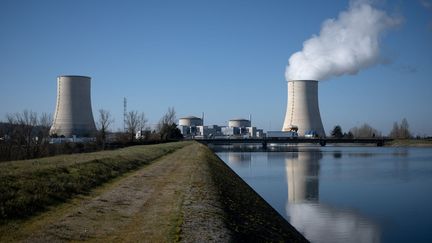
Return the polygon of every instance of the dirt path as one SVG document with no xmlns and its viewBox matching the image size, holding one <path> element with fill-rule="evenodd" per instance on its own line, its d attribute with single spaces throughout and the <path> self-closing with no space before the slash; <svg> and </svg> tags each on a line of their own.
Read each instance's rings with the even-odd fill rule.
<svg viewBox="0 0 432 243">
<path fill-rule="evenodd" d="M 0 242 L 46 242 L 83 241 L 106 242 L 233 242 L 308 242 L 305 238 L 299 233 L 225 164 L 205 146 L 197 143 L 193 143 L 152 162 L 137 171 L 129 173 L 92 191 L 89 195 L 77 197 L 28 220 L 9 222 L 0 226 Z"/>
<path fill-rule="evenodd" d="M 10 228 L 9 235 L 2 237 L 1 241 L 17 240 L 27 242 L 40 242 L 79 241 L 83 240 L 107 242 L 106 241 L 152 242 L 214 240 L 219 241 L 228 241 L 231 237 L 222 220 L 224 212 L 215 199 L 216 195 L 211 190 L 199 188 L 206 184 L 209 179 L 207 163 L 200 163 L 202 150 L 199 149 L 199 144 L 190 145 L 164 157 L 145 167 L 96 190 L 88 196 L 78 198 L 34 218 L 29 221 Z M 209 231 L 209 227 L 215 231 Z"/>
</svg>

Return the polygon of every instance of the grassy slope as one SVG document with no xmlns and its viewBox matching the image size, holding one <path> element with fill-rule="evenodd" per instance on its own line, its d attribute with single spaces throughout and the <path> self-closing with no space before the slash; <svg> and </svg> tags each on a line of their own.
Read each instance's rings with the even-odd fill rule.
<svg viewBox="0 0 432 243">
<path fill-rule="evenodd" d="M 386 142 L 385 146 L 407 146 L 424 147 L 432 147 L 432 140 L 430 139 L 395 139 L 395 140 L 388 142 Z"/>
<path fill-rule="evenodd" d="M 232 231 L 235 242 L 309 242 L 259 195 L 231 169 L 212 152 L 208 150 L 205 160 L 209 165 L 213 182 L 218 189 L 219 196 L 227 216 L 225 220 L 227 227 Z"/>
<path fill-rule="evenodd" d="M 191 143 L 171 143 L 157 145 L 137 146 L 111 151 L 105 151 L 92 153 L 68 155 L 64 155 L 39 159 L 5 162 L 0 164 L 0 220 L 3 221 L 11 219 L 28 217 L 39 211 L 43 211 L 48 206 L 57 204 L 66 200 L 79 193 L 86 193 L 91 189 L 103 183 L 124 173 L 138 168 L 166 154 L 185 146 Z"/>
<path fill-rule="evenodd" d="M 88 169 L 98 165 L 109 168 L 133 164 L 147 164 L 151 159 L 180 147 L 184 147 L 169 155 L 161 158 L 147 166 L 105 184 L 83 197 L 73 197 L 73 199 L 31 219 L 13 221 L 0 227 L 1 239 L 53 241 L 64 240 L 116 241 L 121 239 L 125 241 L 139 241 L 145 239 L 152 239 L 156 242 L 179 240 L 189 242 L 218 241 L 225 242 L 233 240 L 239 242 L 250 241 L 277 242 L 307 242 L 307 240 L 288 223 L 207 147 L 196 143 L 185 147 L 190 142 L 173 144 L 137 147 L 104 153 L 91 153 L 92 160 L 76 157 L 75 163 L 71 163 L 67 157 L 51 167 L 43 161 L 39 161 L 46 177 L 37 180 L 53 181 L 53 187 L 60 181 L 55 182 L 49 178 L 57 178 L 56 173 L 61 172 L 61 178 L 68 176 L 62 170 L 72 171 L 71 166 L 81 166 L 80 171 L 74 172 L 80 177 Z M 37 173 L 38 170 L 17 161 L 5 167 L 9 169 L 9 174 L 18 176 L 27 173 Z M 52 194 L 43 194 L 45 198 L 58 197 L 59 192 L 51 191 Z M 33 182 L 44 188 L 45 183 L 33 180 Z M 111 170 L 102 170 L 101 174 L 111 174 L 105 172 Z M 114 161 L 124 161 L 120 165 Z M 57 171 L 57 167 L 67 168 Z M 22 181 L 28 181 L 32 178 L 26 178 Z M 4 178 L 4 170 L 0 178 Z M 112 156 L 109 160 L 108 153 Z M 92 175 L 98 177 L 97 173 Z"/>
</svg>

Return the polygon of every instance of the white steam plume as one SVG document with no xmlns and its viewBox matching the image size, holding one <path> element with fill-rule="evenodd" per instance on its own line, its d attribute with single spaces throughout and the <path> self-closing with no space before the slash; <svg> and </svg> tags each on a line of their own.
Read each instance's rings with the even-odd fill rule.
<svg viewBox="0 0 432 243">
<path fill-rule="evenodd" d="M 303 50 L 295 53 L 291 56 L 285 74 L 286 80 L 324 80 L 329 78 L 346 74 L 355 74 L 364 68 L 371 66 L 380 62 L 379 45 L 381 35 L 387 30 L 400 24 L 402 19 L 390 16 L 385 12 L 377 9 L 367 2 L 363 1 L 355 1 L 350 4 L 349 9 L 340 13 L 337 19 L 328 19 L 323 22 L 319 36 L 314 36 L 303 43 Z"/>
</svg>

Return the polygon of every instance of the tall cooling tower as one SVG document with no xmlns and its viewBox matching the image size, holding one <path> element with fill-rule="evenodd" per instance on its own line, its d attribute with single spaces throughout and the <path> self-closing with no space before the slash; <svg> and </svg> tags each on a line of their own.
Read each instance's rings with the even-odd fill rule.
<svg viewBox="0 0 432 243">
<path fill-rule="evenodd" d="M 318 81 L 314 80 L 292 80 L 288 82 L 288 98 L 286 115 L 282 131 L 290 131 L 293 127 L 297 127 L 299 136 L 304 136 L 308 132 L 313 132 L 321 137 L 325 137 L 325 134 L 319 111 L 318 98 Z"/>
<path fill-rule="evenodd" d="M 60 136 L 70 137 L 74 135 L 82 137 L 90 137 L 94 135 L 96 131 L 95 123 L 93 117 L 91 105 L 90 84 L 91 78 L 84 76 L 71 76 L 59 76 L 57 79 L 57 101 L 53 124 L 50 130 L 51 135 L 56 134 Z"/>
</svg>

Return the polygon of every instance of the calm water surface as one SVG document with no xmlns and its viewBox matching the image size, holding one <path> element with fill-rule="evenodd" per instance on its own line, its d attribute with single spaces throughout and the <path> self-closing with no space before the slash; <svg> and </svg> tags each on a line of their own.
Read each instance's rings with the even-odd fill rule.
<svg viewBox="0 0 432 243">
<path fill-rule="evenodd" d="M 432 148 L 336 147 L 285 147 L 283 152 L 217 152 L 218 156 L 223 160 L 298 230 L 313 242 L 432 242 Z"/>
</svg>

